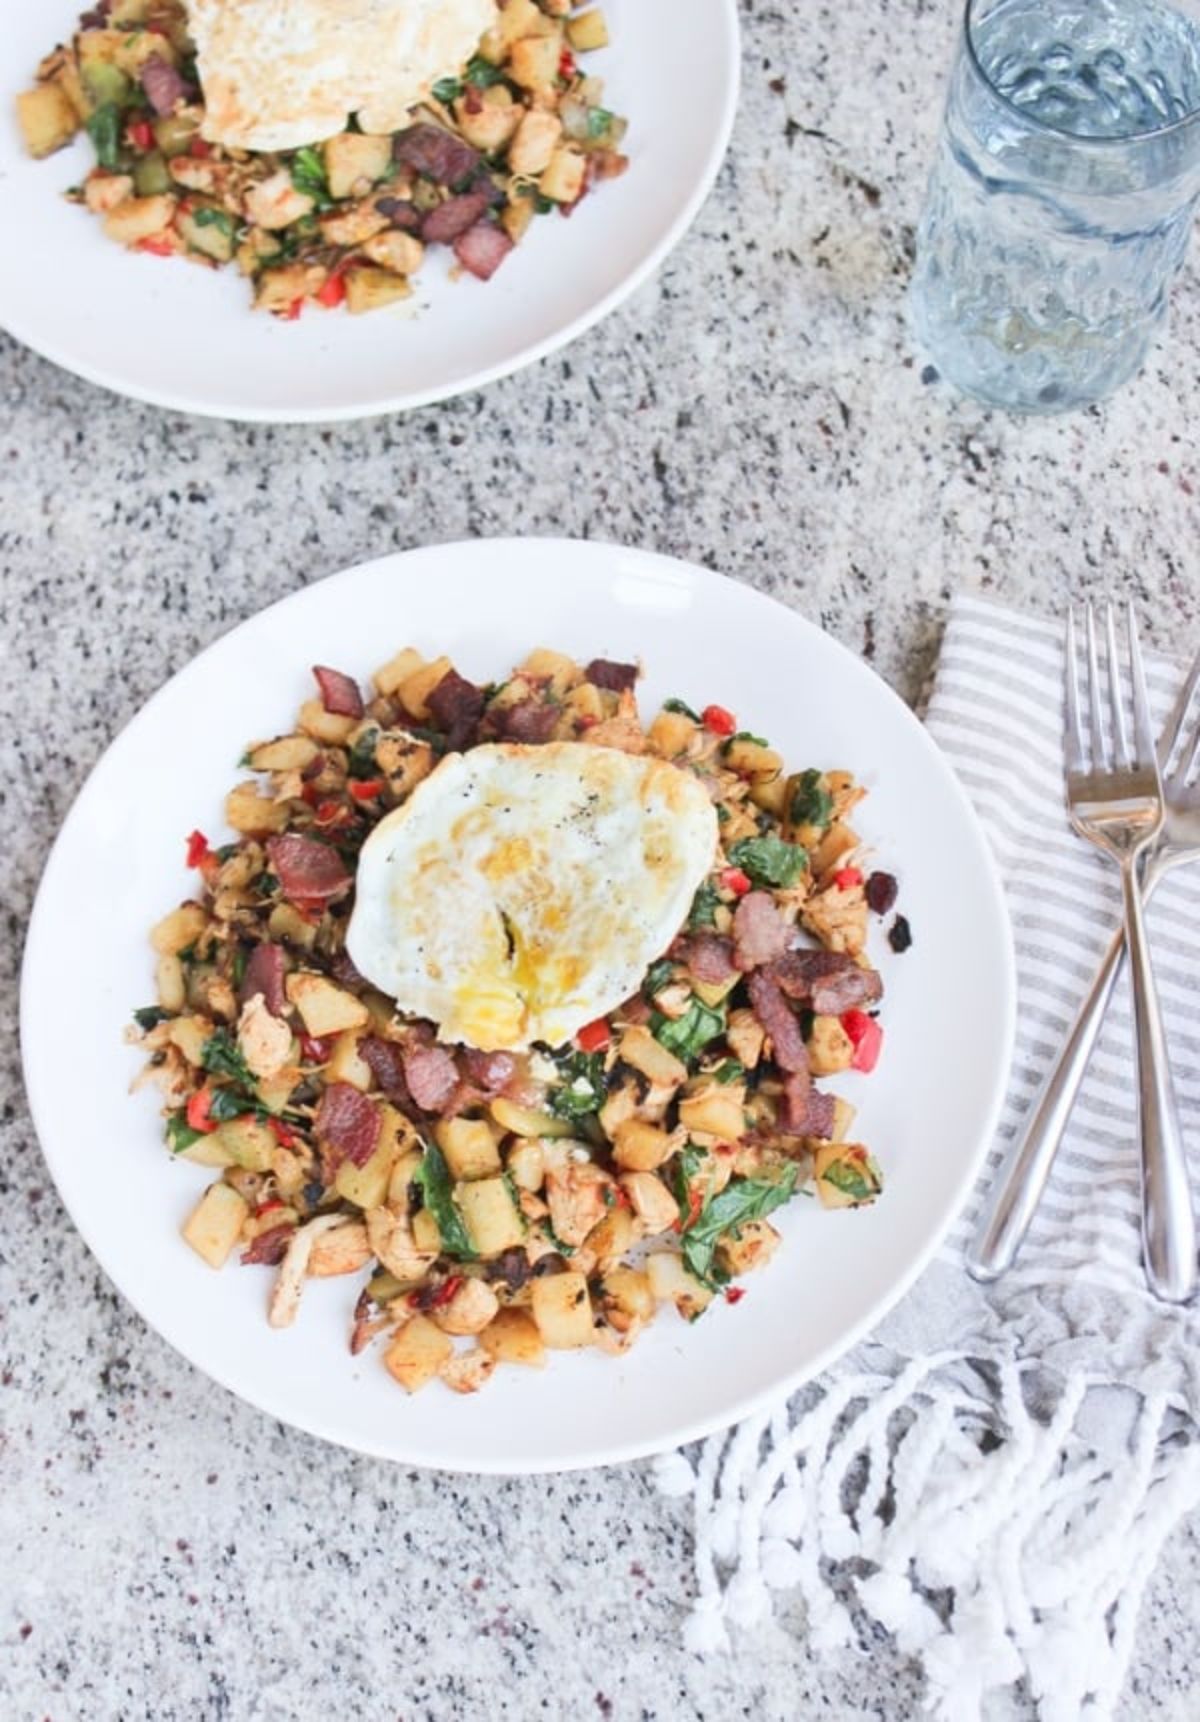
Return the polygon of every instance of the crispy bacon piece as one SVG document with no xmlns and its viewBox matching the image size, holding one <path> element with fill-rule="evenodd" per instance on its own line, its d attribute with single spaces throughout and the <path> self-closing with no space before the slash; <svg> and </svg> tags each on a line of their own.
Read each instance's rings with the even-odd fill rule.
<svg viewBox="0 0 1200 1722">
<path fill-rule="evenodd" d="M 325 710 L 331 714 L 358 719 L 364 715 L 364 708 L 360 690 L 356 682 L 349 676 L 335 669 L 319 665 L 313 667 L 313 673 L 316 678 Z"/>
<path fill-rule="evenodd" d="M 495 712 L 492 717 L 500 739 L 522 743 L 544 743 L 550 739 L 558 719 L 558 707 L 533 699 L 521 701 Z"/>
<path fill-rule="evenodd" d="M 420 228 L 422 221 L 422 213 L 414 203 L 407 199 L 385 196 L 377 199 L 375 205 L 380 214 L 384 215 L 393 226 L 404 231 L 416 233 Z"/>
<path fill-rule="evenodd" d="M 484 692 L 451 667 L 427 697 L 427 705 L 437 725 L 446 733 L 452 749 L 459 750 L 472 740 L 484 707 Z"/>
<path fill-rule="evenodd" d="M 760 1024 L 771 1040 L 773 1061 L 786 1073 L 807 1075 L 809 1070 L 808 1056 L 799 1024 L 777 982 L 766 972 L 760 970 L 751 974 L 748 984 L 752 1008 Z"/>
<path fill-rule="evenodd" d="M 488 281 L 513 248 L 513 242 L 506 232 L 492 221 L 484 219 L 462 233 L 454 242 L 455 255 L 461 265 L 480 280 Z"/>
<path fill-rule="evenodd" d="M 786 995 L 797 1001 L 807 1003 L 818 1014 L 839 1015 L 850 1008 L 863 1008 L 875 1004 L 883 995 L 882 979 L 876 971 L 862 968 L 848 954 L 819 950 L 797 950 L 788 952 L 770 965 L 770 973 Z"/>
<path fill-rule="evenodd" d="M 323 1090 L 314 1121 L 316 1135 L 334 1167 L 348 1159 L 357 1167 L 365 1165 L 376 1147 L 381 1127 L 381 1116 L 377 1105 L 350 1084 L 338 1082 L 329 1085 Z"/>
<path fill-rule="evenodd" d="M 238 995 L 239 1004 L 243 1005 L 257 993 L 263 997 L 267 1011 L 278 1017 L 283 1017 L 286 1007 L 285 982 L 285 954 L 282 946 L 268 942 L 255 946 L 248 959 Z"/>
<path fill-rule="evenodd" d="M 828 1138 L 834 1126 L 835 1101 L 833 1096 L 819 1091 L 813 1086 L 811 1075 L 797 1072 L 786 1079 L 776 1122 L 778 1130 L 784 1134 Z"/>
<path fill-rule="evenodd" d="M 243 1265 L 262 1264 L 275 1266 L 281 1262 L 296 1231 L 295 1223 L 289 1221 L 256 1234 L 241 1255 L 240 1259 Z"/>
<path fill-rule="evenodd" d="M 718 934 L 706 932 L 700 932 L 689 936 L 681 942 L 679 955 L 693 977 L 702 983 L 720 985 L 740 971 L 734 960 L 732 940 Z"/>
<path fill-rule="evenodd" d="M 774 961 L 785 953 L 793 935 L 792 929 L 784 919 L 770 894 L 764 891 L 751 891 L 739 901 L 733 917 L 734 959 L 738 968 L 747 971 L 761 967 Z"/>
<path fill-rule="evenodd" d="M 516 1061 L 512 1054 L 503 1051 L 485 1052 L 472 1048 L 464 1048 L 460 1055 L 461 1063 L 466 1080 L 485 1094 L 495 1094 L 504 1090 L 512 1079 L 516 1070 Z"/>
<path fill-rule="evenodd" d="M 488 208 L 491 201 L 485 191 L 477 190 L 454 196 L 430 210 L 424 217 L 421 228 L 421 238 L 428 243 L 450 243 L 478 221 Z"/>
<path fill-rule="evenodd" d="M 336 851 L 324 843 L 300 834 L 289 833 L 269 838 L 266 846 L 269 858 L 279 878 L 283 896 L 301 908 L 322 908 L 350 888 L 352 878 Z"/>
<path fill-rule="evenodd" d="M 637 665 L 622 663 L 604 659 L 594 659 L 587 666 L 584 672 L 586 680 L 595 686 L 613 692 L 621 692 L 635 687 L 639 672 Z"/>
<path fill-rule="evenodd" d="M 476 171 L 482 159 L 479 152 L 451 133 L 429 123 L 419 123 L 396 135 L 393 146 L 393 154 L 396 161 L 447 187 L 457 187 Z"/>
<path fill-rule="evenodd" d="M 415 1104 L 425 1112 L 440 1113 L 452 1099 L 459 1087 L 459 1073 L 452 1056 L 444 1046 L 434 1045 L 411 1045 L 403 1052 L 403 1065 L 405 1081 Z"/>
<path fill-rule="evenodd" d="M 370 1069 L 376 1085 L 387 1098 L 407 1107 L 411 1100 L 404 1074 L 404 1048 L 397 1043 L 371 1034 L 359 1041 L 359 1054 Z"/>
<path fill-rule="evenodd" d="M 187 87 L 185 81 L 177 69 L 156 53 L 148 57 L 140 69 L 139 78 L 148 102 L 156 114 L 163 117 L 171 115 L 177 102 L 186 95 Z"/>
</svg>

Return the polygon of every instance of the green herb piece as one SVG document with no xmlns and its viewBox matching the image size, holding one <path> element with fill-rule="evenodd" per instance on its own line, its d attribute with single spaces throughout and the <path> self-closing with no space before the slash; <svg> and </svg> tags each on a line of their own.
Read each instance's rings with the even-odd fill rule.
<svg viewBox="0 0 1200 1722">
<path fill-rule="evenodd" d="M 802 773 L 792 793 L 788 811 L 792 825 L 810 825 L 822 829 L 827 828 L 832 821 L 833 807 L 832 797 L 821 782 L 822 774 L 814 768 Z"/>
<path fill-rule="evenodd" d="M 214 227 L 231 240 L 234 234 L 234 222 L 232 216 L 226 211 L 209 206 L 195 208 L 193 218 L 198 227 Z"/>
<path fill-rule="evenodd" d="M 326 173 L 323 158 L 319 150 L 313 146 L 306 146 L 295 152 L 290 165 L 291 180 L 296 190 L 312 198 L 320 205 L 327 204 L 330 200 Z"/>
<path fill-rule="evenodd" d="M 706 1203 L 692 1225 L 685 1230 L 682 1237 L 683 1257 L 690 1271 L 705 1284 L 719 1283 L 714 1273 L 714 1256 L 717 1244 L 725 1233 L 735 1232 L 748 1222 L 761 1219 L 788 1201 L 795 1191 L 798 1169 L 794 1164 L 788 1166 L 778 1181 L 736 1179 Z"/>
<path fill-rule="evenodd" d="M 218 1027 L 203 1046 L 201 1056 L 202 1067 L 211 1073 L 224 1076 L 252 1092 L 255 1086 L 255 1079 L 240 1049 L 227 1030 Z"/>
<path fill-rule="evenodd" d="M 239 946 L 234 954 L 232 966 L 232 983 L 235 989 L 240 989 L 245 975 L 247 964 L 247 953 L 244 948 Z"/>
<path fill-rule="evenodd" d="M 166 1126 L 166 1140 L 172 1153 L 179 1154 L 194 1144 L 203 1133 L 187 1125 L 185 1112 L 173 1113 L 168 1119 Z"/>
<path fill-rule="evenodd" d="M 745 1066 L 735 1058 L 728 1058 L 719 1065 L 712 1073 L 714 1080 L 721 1085 L 728 1085 L 738 1080 L 745 1075 Z"/>
<path fill-rule="evenodd" d="M 610 111 L 599 107 L 593 107 L 588 111 L 587 128 L 587 137 L 592 140 L 598 139 L 607 134 L 611 127 L 613 115 Z"/>
<path fill-rule="evenodd" d="M 121 113 L 115 102 L 105 101 L 86 120 L 86 128 L 95 150 L 99 164 L 108 169 L 115 169 L 120 165 L 121 149 Z"/>
<path fill-rule="evenodd" d="M 348 776 L 357 779 L 369 779 L 377 776 L 376 749 L 381 733 L 377 726 L 372 725 L 363 730 L 356 739 L 348 754 Z"/>
<path fill-rule="evenodd" d="M 215 852 L 216 858 L 220 864 L 225 864 L 240 852 L 240 843 L 234 842 L 219 847 Z"/>
<path fill-rule="evenodd" d="M 480 55 L 475 55 L 468 63 L 466 70 L 466 81 L 477 88 L 486 88 L 504 81 L 504 74 L 502 70 Z"/>
<path fill-rule="evenodd" d="M 771 834 L 755 838 L 746 838 L 732 844 L 727 852 L 730 863 L 742 869 L 756 885 L 787 888 L 795 884 L 807 865 L 807 851 L 801 846 L 788 843 Z"/>
<path fill-rule="evenodd" d="M 557 206 L 555 200 L 537 193 L 536 200 L 536 214 L 543 215 L 550 214 Z"/>
<path fill-rule="evenodd" d="M 559 1238 L 549 1220 L 545 1219 L 542 1223 L 546 1234 L 556 1251 L 565 1257 L 571 1257 L 575 1252 L 575 1247 Z"/>
<path fill-rule="evenodd" d="M 563 1086 L 554 1090 L 549 1099 L 550 1110 L 556 1115 L 571 1120 L 580 1120 L 596 1113 L 604 1103 L 606 1096 L 604 1076 L 604 1053 L 589 1054 L 573 1052 L 556 1061 Z"/>
<path fill-rule="evenodd" d="M 677 1019 L 669 1019 L 657 1013 L 652 1014 L 650 1025 L 651 1031 L 662 1046 L 685 1062 L 692 1062 L 712 1040 L 726 1031 L 726 1012 L 723 1006 L 712 1008 L 694 996 L 685 1013 Z"/>
<path fill-rule="evenodd" d="M 440 1149 L 434 1143 L 427 1143 L 413 1180 L 422 1190 L 425 1204 L 438 1224 L 444 1253 L 462 1259 L 476 1259 L 476 1254 L 463 1219 L 453 1200 L 453 1185 L 445 1159 Z"/>
<path fill-rule="evenodd" d="M 669 958 L 663 958 L 652 964 L 643 983 L 642 991 L 650 999 L 674 981 L 675 965 Z"/>
<path fill-rule="evenodd" d="M 678 697 L 670 697 L 663 703 L 663 710 L 672 713 L 684 715 L 695 722 L 700 722 L 699 715 L 688 704 Z"/>
<path fill-rule="evenodd" d="M 168 1017 L 169 1013 L 160 1007 L 144 1007 L 133 1011 L 133 1018 L 139 1028 L 146 1032 L 151 1030 Z"/>
<path fill-rule="evenodd" d="M 691 1190 L 692 1182 L 704 1168 L 709 1157 L 707 1151 L 690 1142 L 675 1156 L 673 1172 L 674 1192 L 680 1208 L 680 1220 L 681 1228 L 686 1225 L 694 1209 Z"/>
<path fill-rule="evenodd" d="M 769 745 L 766 738 L 745 730 L 737 732 L 726 740 L 722 745 L 722 753 L 727 754 L 733 743 L 741 741 L 749 742 L 759 746 L 765 747 Z"/>
<path fill-rule="evenodd" d="M 463 83 L 461 79 L 454 77 L 444 77 L 432 85 L 432 94 L 439 103 L 449 106 L 463 94 Z"/>
<path fill-rule="evenodd" d="M 521 1222 L 524 1232 L 528 1232 L 528 1222 L 520 1206 L 520 1191 L 511 1173 L 506 1171 L 500 1176 L 508 1192 L 514 1208 Z"/>
<path fill-rule="evenodd" d="M 208 1117 L 218 1123 L 228 1122 L 258 1110 L 252 1101 L 232 1087 L 217 1087 L 212 1089 Z"/>
<path fill-rule="evenodd" d="M 713 927 L 715 923 L 715 913 L 722 900 L 714 883 L 710 880 L 702 883 L 695 895 L 688 918 L 687 925 L 690 930 Z"/>
<path fill-rule="evenodd" d="M 882 1187 L 882 1174 L 878 1165 L 868 1153 L 860 1161 L 847 1157 L 834 1160 L 825 1169 L 821 1175 L 822 1180 L 850 1198 L 855 1203 L 871 1202 L 878 1195 Z"/>
<path fill-rule="evenodd" d="M 252 888 L 257 896 L 264 898 L 274 896 L 280 890 L 280 881 L 276 876 L 264 871 L 253 880 Z"/>
</svg>

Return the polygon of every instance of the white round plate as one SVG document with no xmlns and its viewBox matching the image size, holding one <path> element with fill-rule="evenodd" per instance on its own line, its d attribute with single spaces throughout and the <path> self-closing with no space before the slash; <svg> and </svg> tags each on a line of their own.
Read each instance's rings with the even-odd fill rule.
<svg viewBox="0 0 1200 1722">
<path fill-rule="evenodd" d="M 710 189 L 727 146 L 738 96 L 739 46 L 736 0 L 605 0 L 613 37 L 610 48 L 586 56 L 587 69 L 606 79 L 606 100 L 630 120 L 628 173 L 603 185 L 568 219 L 542 217 L 489 283 L 450 280 L 448 249 L 432 251 L 410 302 L 361 317 L 309 307 L 296 324 L 251 312 L 249 284 L 233 270 L 213 271 L 125 251 L 105 238 L 98 221 L 60 196 L 87 171 L 93 156 L 87 139 L 40 163 L 26 157 L 14 117 L 14 95 L 31 84 L 39 59 L 73 28 L 82 0 L 55 0 L 55 4 L 9 7 L 0 41 L 0 231 L 24 237 L 7 245 L 0 275 L 0 326 L 41 354 L 90 381 L 155 405 L 237 421 L 329 422 L 412 408 L 468 391 L 535 361 L 580 335 L 641 285 L 685 232 Z"/>
<path fill-rule="evenodd" d="M 882 680 L 815 626 L 755 591 L 685 563 L 607 544 L 508 539 L 441 546 L 388 557 L 319 582 L 245 622 L 201 654 L 147 703 L 100 760 L 70 814 L 46 867 L 30 928 L 23 972 L 22 1035 L 28 1093 L 43 1150 L 69 1212 L 106 1271 L 143 1316 L 200 1369 L 271 1415 L 346 1446 L 410 1463 L 463 1471 L 513 1473 L 589 1466 L 649 1455 L 733 1422 L 817 1372 L 879 1320 L 928 1261 L 969 1188 L 995 1123 L 1009 1065 L 1015 990 L 1003 896 L 986 842 L 952 773 L 917 720 Z M 791 767 L 852 767 L 871 790 L 858 826 L 898 878 L 915 945 L 896 958 L 877 926 L 873 947 L 886 982 L 884 1055 L 873 1076 L 839 1078 L 835 1086 L 861 1107 L 857 1128 L 886 1171 L 883 1199 L 865 1211 L 827 1212 L 800 1198 L 776 1216 L 785 1244 L 735 1307 L 719 1301 L 693 1326 L 666 1309 L 626 1358 L 554 1353 L 545 1371 L 501 1369 L 477 1397 L 459 1397 L 435 1384 L 409 1400 L 385 1372 L 376 1349 L 352 1359 L 346 1344 L 358 1280 L 311 1282 L 295 1327 L 276 1333 L 264 1321 L 269 1271 L 232 1264 L 215 1274 L 180 1240 L 179 1225 L 214 1174 L 167 1155 L 155 1095 L 127 1091 L 142 1058 L 121 1041 L 132 1008 L 153 1001 L 149 925 L 190 892 L 183 839 L 195 826 L 220 841 L 223 801 L 246 743 L 289 727 L 318 659 L 363 677 L 402 644 L 449 655 L 469 678 L 498 679 L 534 645 L 644 662 L 643 713 L 674 693 L 697 705 L 716 700 L 782 750 Z"/>
</svg>

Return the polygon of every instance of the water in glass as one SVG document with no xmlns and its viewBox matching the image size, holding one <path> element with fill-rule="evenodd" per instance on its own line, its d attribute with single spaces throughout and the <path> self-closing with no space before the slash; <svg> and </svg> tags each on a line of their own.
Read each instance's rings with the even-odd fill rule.
<svg viewBox="0 0 1200 1722">
<path fill-rule="evenodd" d="M 1086 404 L 1108 393 L 1139 368 L 1163 315 L 1170 281 L 1185 255 L 1200 179 L 1200 4 L 1183 0 L 1186 10 L 1148 0 L 968 0 L 965 36 L 951 79 L 944 125 L 919 234 L 912 303 L 918 337 L 950 380 L 984 400 L 1020 411 L 1053 411 Z"/>
</svg>

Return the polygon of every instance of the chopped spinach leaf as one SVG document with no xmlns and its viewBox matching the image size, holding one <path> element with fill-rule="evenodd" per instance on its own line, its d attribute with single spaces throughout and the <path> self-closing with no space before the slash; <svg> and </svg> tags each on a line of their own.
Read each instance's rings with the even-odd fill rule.
<svg viewBox="0 0 1200 1722">
<path fill-rule="evenodd" d="M 642 990 L 647 997 L 652 998 L 672 982 L 675 974 L 675 965 L 669 958 L 663 958 L 652 964 L 647 973 Z"/>
<path fill-rule="evenodd" d="M 278 877 L 267 872 L 263 872 L 254 879 L 252 887 L 256 895 L 264 898 L 274 896 L 280 890 L 280 882 Z"/>
<path fill-rule="evenodd" d="M 253 1093 L 255 1085 L 255 1079 L 246 1062 L 244 1055 L 227 1030 L 218 1027 L 204 1044 L 201 1055 L 202 1067 L 211 1073 L 225 1076 Z"/>
<path fill-rule="evenodd" d="M 466 81 L 477 88 L 485 88 L 504 81 L 504 71 L 480 55 L 474 55 L 468 63 L 466 70 Z"/>
<path fill-rule="evenodd" d="M 613 118 L 613 114 L 608 110 L 598 107 L 589 109 L 587 123 L 587 135 L 589 139 L 594 140 L 604 136 L 610 130 Z"/>
<path fill-rule="evenodd" d="M 86 121 L 86 128 L 95 150 L 99 164 L 108 169 L 115 169 L 120 165 L 121 151 L 121 111 L 115 102 L 107 101 L 98 106 Z"/>
<path fill-rule="evenodd" d="M 711 880 L 706 880 L 696 892 L 688 918 L 687 924 L 690 931 L 715 926 L 715 911 L 721 904 L 722 900 L 716 887 Z"/>
<path fill-rule="evenodd" d="M 440 1149 L 434 1143 L 427 1143 L 413 1181 L 420 1186 L 427 1207 L 438 1225 L 443 1253 L 462 1259 L 476 1259 L 476 1254 L 463 1219 L 453 1200 L 453 1185 L 445 1159 Z"/>
<path fill-rule="evenodd" d="M 737 1059 L 732 1057 L 723 1061 L 712 1073 L 714 1080 L 722 1085 L 728 1085 L 738 1080 L 745 1075 L 745 1066 Z"/>
<path fill-rule="evenodd" d="M 208 206 L 196 208 L 193 217 L 198 227 L 215 227 L 228 238 L 232 238 L 234 231 L 233 217 L 226 211 Z"/>
<path fill-rule="evenodd" d="M 223 865 L 239 853 L 240 843 L 234 842 L 219 847 L 214 853 L 218 862 Z"/>
<path fill-rule="evenodd" d="M 695 722 L 700 722 L 699 715 L 688 704 L 678 697 L 670 697 L 663 703 L 663 709 L 668 712 L 687 716 Z"/>
<path fill-rule="evenodd" d="M 185 1113 L 181 1111 L 170 1116 L 166 1125 L 166 1139 L 172 1154 L 178 1154 L 191 1147 L 203 1133 L 187 1125 Z"/>
<path fill-rule="evenodd" d="M 669 1019 L 656 1012 L 652 1015 L 650 1025 L 651 1031 L 662 1046 L 685 1062 L 693 1061 L 708 1043 L 726 1031 L 726 1013 L 723 1006 L 715 1008 L 706 1005 L 694 996 L 685 1013 L 677 1019 Z"/>
<path fill-rule="evenodd" d="M 766 738 L 745 730 L 737 732 L 722 744 L 722 753 L 727 754 L 733 743 L 742 741 L 765 747 L 769 745 Z"/>
<path fill-rule="evenodd" d="M 312 198 L 321 206 L 330 202 L 326 172 L 321 152 L 314 146 L 305 146 L 295 152 L 290 165 L 291 180 L 296 190 Z"/>
<path fill-rule="evenodd" d="M 882 1187 L 882 1175 L 877 1164 L 870 1155 L 864 1155 L 860 1162 L 849 1156 L 835 1160 L 824 1169 L 821 1179 L 856 1202 L 868 1202 L 873 1200 Z"/>
<path fill-rule="evenodd" d="M 823 785 L 821 772 L 810 768 L 801 774 L 792 792 L 788 811 L 792 825 L 811 825 L 821 829 L 827 828 L 832 820 L 833 806 L 832 797 Z"/>
<path fill-rule="evenodd" d="M 604 1103 L 606 1092 L 604 1077 L 604 1054 L 600 1052 L 592 1054 L 573 1052 L 557 1060 L 562 1086 L 554 1090 L 549 1101 L 551 1111 L 556 1115 L 571 1120 L 579 1120 L 595 1114 Z"/>
<path fill-rule="evenodd" d="M 741 868 L 756 885 L 784 888 L 794 885 L 807 865 L 807 851 L 801 846 L 788 843 L 773 835 L 769 834 L 755 838 L 745 838 L 731 845 L 728 851 L 730 864 Z"/>
<path fill-rule="evenodd" d="M 372 725 L 363 730 L 356 739 L 348 754 L 348 776 L 357 779 L 369 779 L 377 775 L 378 768 L 376 762 L 376 749 L 380 736 L 380 728 Z"/>
<path fill-rule="evenodd" d="M 789 1200 L 795 1190 L 798 1169 L 794 1164 L 787 1167 L 778 1181 L 735 1179 L 706 1203 L 692 1225 L 683 1233 L 682 1246 L 684 1259 L 690 1271 L 705 1284 L 720 1283 L 714 1268 L 715 1249 L 722 1236 L 751 1221 L 761 1219 Z"/>
<path fill-rule="evenodd" d="M 219 1123 L 230 1121 L 257 1110 L 253 1101 L 232 1087 L 216 1087 L 212 1089 L 209 1110 L 209 1118 Z"/>
<path fill-rule="evenodd" d="M 133 1012 L 134 1020 L 139 1028 L 147 1032 L 151 1030 L 161 1022 L 167 1019 L 169 1013 L 159 1006 L 139 1008 Z"/>
<path fill-rule="evenodd" d="M 444 77 L 432 85 L 432 93 L 437 101 L 445 105 L 450 105 L 463 94 L 463 85 L 462 80 L 456 77 Z"/>
</svg>

